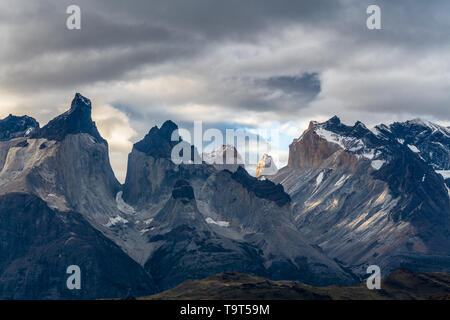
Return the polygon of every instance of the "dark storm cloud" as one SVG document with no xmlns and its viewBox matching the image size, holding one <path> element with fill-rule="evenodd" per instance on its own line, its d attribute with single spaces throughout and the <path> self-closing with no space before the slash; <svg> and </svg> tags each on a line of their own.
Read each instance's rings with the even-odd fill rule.
<svg viewBox="0 0 450 320">
<path fill-rule="evenodd" d="M 299 76 L 289 76 L 271 77 L 262 81 L 267 87 L 272 89 L 279 90 L 287 94 L 295 96 L 299 96 L 303 98 L 312 100 L 315 97 L 320 93 L 321 87 L 320 80 L 317 73 L 305 73 Z"/>
<path fill-rule="evenodd" d="M 225 40 L 256 41 L 255 36 L 270 27 L 301 21 L 317 21 L 335 13 L 338 8 L 338 2 L 331 4 L 324 0 L 312 1 L 218 1 L 198 0 L 146 1 L 138 0 L 131 3 L 124 1 L 76 1 L 82 11 L 82 31 L 70 31 L 65 28 L 65 9 L 74 1 L 43 1 L 37 2 L 19 1 L 7 1 L 2 4 L 2 26 L 8 34 L 8 47 L 1 55 L 3 68 L 0 76 L 3 86 L 11 88 L 23 88 L 29 91 L 33 86 L 68 87 L 89 82 L 118 79 L 145 66 L 156 65 L 180 58 L 187 59 L 198 54 L 210 46 Z M 22 5 L 23 10 L 18 9 Z"/>
<path fill-rule="evenodd" d="M 279 24 L 291 23 L 300 21 L 304 23 L 321 21 L 336 17 L 343 8 L 340 1 L 317 0 L 313 1 L 285 0 L 271 1 L 249 0 L 244 1 L 238 0 L 219 1 L 201 0 L 174 0 L 168 1 L 164 0 L 148 1 L 143 0 L 133 1 L 131 8 L 128 2 L 117 0 L 104 0 L 97 3 L 96 8 L 117 14 L 123 13 L 123 16 L 133 19 L 164 22 L 182 30 L 190 30 L 195 33 L 214 40 L 219 40 L 225 38 L 249 39 L 253 34 L 258 33 L 268 27 Z"/>
<path fill-rule="evenodd" d="M 450 22 L 444 13 L 450 11 L 449 1 L 422 2 L 375 0 L 382 8 L 383 31 L 373 33 L 365 28 L 365 8 L 374 1 L 328 1 L 324 0 L 306 1 L 291 0 L 271 1 L 249 0 L 245 1 L 177 0 L 137 0 L 130 2 L 115 0 L 88 1 L 80 0 L 76 2 L 82 8 L 82 31 L 70 31 L 65 28 L 65 10 L 72 0 L 53 1 L 45 0 L 35 2 L 11 0 L 0 3 L 1 31 L 7 35 L 7 45 L 0 52 L 0 86 L 17 92 L 39 90 L 67 90 L 97 82 L 128 81 L 148 76 L 142 74 L 144 70 L 174 64 L 180 61 L 189 66 L 190 61 L 197 61 L 225 43 L 265 45 L 267 33 L 274 38 L 283 28 L 299 25 L 308 30 L 321 30 L 335 33 L 336 39 L 330 40 L 327 46 L 331 52 L 324 52 L 324 60 L 331 60 L 317 67 L 315 71 L 319 72 L 352 59 L 351 55 L 383 49 L 383 54 L 390 54 L 390 50 L 404 50 L 410 52 L 410 56 L 404 58 L 414 63 L 415 56 L 439 46 L 448 46 Z M 263 81 L 265 77 L 257 77 L 243 83 L 249 87 L 245 96 L 233 89 L 223 90 L 220 83 L 209 89 L 210 94 L 199 102 L 219 104 L 230 107 L 260 110 L 277 107 L 272 100 L 267 98 L 267 92 L 262 93 L 254 88 L 255 84 L 268 85 L 277 80 L 287 82 L 292 73 L 284 75 L 270 69 L 272 80 Z M 294 101 L 285 101 L 286 97 L 280 97 L 279 109 L 291 110 Z M 253 76 L 237 71 L 230 77 L 247 79 Z M 203 69 L 212 70 L 215 64 L 203 64 Z M 394 68 L 399 61 L 395 59 L 389 62 Z"/>
<path fill-rule="evenodd" d="M 369 124 L 418 117 L 450 122 L 450 63 L 448 59 L 450 55 L 450 1 L 366 0 L 227 0 L 94 0 L 1 0 L 0 5 L 0 114 L 28 113 L 44 123 L 63 109 L 75 92 L 80 91 L 102 104 L 101 109 L 116 114 L 110 119 L 103 114 L 105 132 L 130 125 L 138 133 L 133 138 L 128 126 L 125 142 L 142 136 L 152 126 L 169 118 L 186 126 L 192 120 L 203 120 L 206 124 L 222 129 L 226 127 L 250 127 L 272 121 L 286 124 L 291 121 L 304 123 L 316 116 L 324 118 L 337 114 L 348 123 L 360 120 Z M 80 5 L 82 12 L 82 30 L 69 32 L 66 27 L 66 8 L 73 4 Z M 366 7 L 371 4 L 380 4 L 382 15 L 382 30 L 371 31 L 366 28 Z"/>
</svg>

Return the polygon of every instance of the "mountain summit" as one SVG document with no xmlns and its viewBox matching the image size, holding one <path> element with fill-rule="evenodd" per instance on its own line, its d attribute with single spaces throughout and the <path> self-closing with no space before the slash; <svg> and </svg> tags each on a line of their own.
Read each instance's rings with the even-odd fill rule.
<svg viewBox="0 0 450 320">
<path fill-rule="evenodd" d="M 2 120 L 0 120 L 0 141 L 7 140 L 20 137 L 24 137 L 30 135 L 35 129 L 39 128 L 39 123 L 33 118 L 27 116 L 23 116 L 19 117 L 10 114 L 9 116 Z"/>
<path fill-rule="evenodd" d="M 233 172 L 237 170 L 240 166 L 245 167 L 244 161 L 238 151 L 234 146 L 227 144 L 229 145 L 222 145 L 216 150 L 210 153 L 203 153 L 203 160 L 207 163 L 213 165 L 216 169 L 221 170 L 228 170 Z"/>
<path fill-rule="evenodd" d="M 37 130 L 32 134 L 31 138 L 44 138 L 51 140 L 62 141 L 67 135 L 72 134 L 86 133 L 95 139 L 96 142 L 107 143 L 100 135 L 95 124 L 92 120 L 91 113 L 92 109 L 90 100 L 84 97 L 79 93 L 77 93 L 72 102 L 69 110 L 52 120 L 45 126 L 41 129 Z"/>
<path fill-rule="evenodd" d="M 181 141 L 181 137 L 179 137 L 172 142 L 172 136 L 174 131 L 178 130 L 178 126 L 172 121 L 168 120 L 169 121 L 164 122 L 160 129 L 155 125 L 142 140 L 134 144 L 133 148 L 137 150 L 155 158 L 164 158 L 169 159 L 171 156 L 172 149 L 175 145 Z"/>
<path fill-rule="evenodd" d="M 266 154 L 264 154 L 258 162 L 256 172 L 256 178 L 257 178 L 268 175 L 275 175 L 278 170 L 276 165 L 273 159 L 270 155 Z"/>
</svg>

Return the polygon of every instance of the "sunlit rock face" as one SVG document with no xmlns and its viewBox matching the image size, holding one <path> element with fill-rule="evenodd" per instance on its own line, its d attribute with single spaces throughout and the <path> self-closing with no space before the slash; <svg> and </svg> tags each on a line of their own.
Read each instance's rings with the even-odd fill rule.
<svg viewBox="0 0 450 320">
<path fill-rule="evenodd" d="M 264 154 L 258 162 L 256 172 L 256 178 L 257 178 L 268 175 L 275 175 L 278 170 L 276 165 L 273 159 L 270 155 L 266 154 Z"/>
</svg>

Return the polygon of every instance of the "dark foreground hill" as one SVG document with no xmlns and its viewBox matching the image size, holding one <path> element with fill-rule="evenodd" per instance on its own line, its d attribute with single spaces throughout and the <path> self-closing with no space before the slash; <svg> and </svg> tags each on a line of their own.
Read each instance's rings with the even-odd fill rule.
<svg viewBox="0 0 450 320">
<path fill-rule="evenodd" d="M 215 275 L 202 280 L 189 280 L 174 288 L 152 296 L 141 298 L 148 300 L 264 300 L 344 300 L 407 300 L 450 299 L 450 273 L 417 273 L 404 269 L 399 269 L 381 280 L 381 290 L 368 290 L 365 283 L 355 286 L 343 287 L 337 286 L 315 287 L 294 281 L 274 281 L 238 272 L 228 272 Z"/>
</svg>

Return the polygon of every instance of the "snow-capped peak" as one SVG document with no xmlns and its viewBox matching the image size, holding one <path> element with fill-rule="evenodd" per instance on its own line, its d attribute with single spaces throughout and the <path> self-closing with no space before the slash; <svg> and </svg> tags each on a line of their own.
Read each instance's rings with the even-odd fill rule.
<svg viewBox="0 0 450 320">
<path fill-rule="evenodd" d="M 206 163 L 211 164 L 245 164 L 242 158 L 237 150 L 234 146 L 228 144 L 220 146 L 217 150 L 210 153 L 203 153 L 203 159 Z"/>
<path fill-rule="evenodd" d="M 372 167 L 375 169 L 379 169 L 387 160 L 383 153 L 383 146 L 385 142 L 382 142 L 378 136 L 377 127 L 375 132 L 368 129 L 362 122 L 358 121 L 352 126 L 348 126 L 342 123 L 339 118 L 334 117 L 327 121 L 322 123 L 317 123 L 311 122 L 310 128 L 307 130 L 312 130 L 320 137 L 329 142 L 337 145 L 344 150 L 355 155 L 360 158 L 372 160 Z"/>
</svg>

